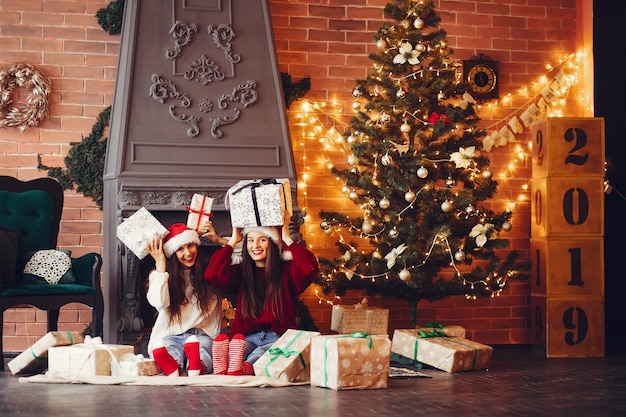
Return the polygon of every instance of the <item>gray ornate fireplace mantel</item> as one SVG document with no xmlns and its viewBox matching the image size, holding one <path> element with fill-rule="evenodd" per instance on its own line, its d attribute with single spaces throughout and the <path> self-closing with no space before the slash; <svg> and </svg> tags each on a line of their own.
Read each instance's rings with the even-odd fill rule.
<svg viewBox="0 0 626 417">
<path fill-rule="evenodd" d="M 213 218 L 219 233 L 230 234 L 230 218 L 223 201 L 225 192 L 239 180 L 259 178 L 289 178 L 291 184 L 292 200 L 296 203 L 296 176 L 267 0 L 126 0 L 104 175 L 104 218 L 103 281 L 105 301 L 104 341 L 108 343 L 129 343 L 141 336 L 145 325 L 142 314 L 146 275 L 150 259 L 138 260 L 116 237 L 117 225 L 139 208 L 145 207 L 166 226 L 175 221 L 185 221 L 190 200 L 194 192 L 214 197 Z M 295 203 L 291 229 L 296 238 L 302 214 Z"/>
</svg>

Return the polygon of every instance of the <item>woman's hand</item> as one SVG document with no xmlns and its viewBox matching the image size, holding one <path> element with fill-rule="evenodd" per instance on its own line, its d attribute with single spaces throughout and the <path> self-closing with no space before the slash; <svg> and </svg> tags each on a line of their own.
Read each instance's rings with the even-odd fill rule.
<svg viewBox="0 0 626 417">
<path fill-rule="evenodd" d="M 209 220 L 203 224 L 198 231 L 201 237 L 205 238 L 214 243 L 220 244 L 220 245 L 224 246 L 229 243 L 226 238 L 219 236 L 216 232 L 212 223 L 213 222 Z"/>
<path fill-rule="evenodd" d="M 281 237 L 283 242 L 287 246 L 291 245 L 293 243 L 293 239 L 291 238 L 290 229 L 290 224 L 291 216 L 290 216 L 288 211 L 286 209 L 283 214 L 283 218 L 282 235 Z"/>
<path fill-rule="evenodd" d="M 166 257 L 164 253 L 162 248 L 163 244 L 162 238 L 156 237 L 149 242 L 147 246 L 148 251 L 155 261 L 156 265 L 156 270 L 159 272 L 166 272 Z"/>
<path fill-rule="evenodd" d="M 227 244 L 234 248 L 243 238 L 242 230 L 241 228 L 233 227 L 232 231 L 232 235 L 228 241 Z"/>
</svg>

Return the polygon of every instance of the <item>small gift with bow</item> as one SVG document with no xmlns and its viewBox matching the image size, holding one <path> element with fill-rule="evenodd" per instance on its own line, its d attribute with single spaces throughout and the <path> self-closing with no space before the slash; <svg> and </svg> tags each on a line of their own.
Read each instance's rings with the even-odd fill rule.
<svg viewBox="0 0 626 417">
<path fill-rule="evenodd" d="M 99 336 L 93 338 L 86 336 L 83 343 L 66 346 L 51 347 L 48 352 L 48 373 L 60 375 L 94 375 L 107 376 L 111 375 L 111 362 L 115 361 L 119 362 L 122 357 L 127 354 L 134 354 L 134 347 L 129 345 L 104 344 Z"/>
<path fill-rule="evenodd" d="M 311 386 L 323 387 L 336 390 L 359 389 L 370 389 L 387 388 L 391 349 L 391 342 L 388 335 L 370 335 L 363 333 L 358 332 L 350 334 L 317 336 L 311 339 L 311 376 L 310 382 Z"/>
<path fill-rule="evenodd" d="M 145 207 L 142 207 L 117 226 L 117 238 L 121 240 L 126 246 L 130 250 L 141 260 L 149 254 L 147 247 L 148 243 L 155 237 L 163 237 L 167 235 L 168 231 Z"/>
<path fill-rule="evenodd" d="M 151 376 L 159 374 L 161 371 L 153 359 L 144 358 L 143 354 L 126 353 L 118 360 L 111 360 L 111 376 Z"/>
<path fill-rule="evenodd" d="M 441 330 L 435 328 L 431 331 L 415 329 L 394 329 L 391 351 L 397 354 L 450 373 L 465 371 L 485 369 L 489 367 L 493 347 L 460 337 L 450 337 Z"/>
<path fill-rule="evenodd" d="M 357 304 L 351 306 L 343 305 L 333 305 L 331 315 L 331 330 L 335 331 L 341 334 L 347 334 L 355 332 L 361 332 L 369 334 L 388 334 L 389 309 L 377 307 L 369 307 L 367 298 L 365 298 Z"/>
<path fill-rule="evenodd" d="M 82 333 L 75 331 L 51 331 L 32 344 L 29 348 L 8 362 L 7 365 L 13 375 L 20 374 L 33 374 L 43 372 L 48 366 L 48 349 L 55 346 L 63 346 L 82 343 L 84 339 Z"/>
<path fill-rule="evenodd" d="M 199 230 L 201 226 L 211 218 L 211 212 L 214 199 L 204 195 L 198 194 L 194 194 L 189 206 L 186 207 L 188 211 L 187 224 L 186 222 L 187 228 L 195 231 Z"/>
<path fill-rule="evenodd" d="M 313 337 L 320 335 L 319 332 L 292 329 L 288 329 L 253 365 L 256 376 L 265 376 L 289 382 L 297 381 L 301 382 L 308 379 L 310 368 L 310 342 Z"/>
<path fill-rule="evenodd" d="M 289 180 L 284 178 L 272 179 L 266 179 L 246 180 L 240 181 L 228 190 L 225 200 L 225 206 L 230 211 L 231 223 L 233 227 L 268 226 L 282 226 L 284 222 L 283 212 L 287 211 L 291 217 L 293 211 L 290 184 Z"/>
</svg>

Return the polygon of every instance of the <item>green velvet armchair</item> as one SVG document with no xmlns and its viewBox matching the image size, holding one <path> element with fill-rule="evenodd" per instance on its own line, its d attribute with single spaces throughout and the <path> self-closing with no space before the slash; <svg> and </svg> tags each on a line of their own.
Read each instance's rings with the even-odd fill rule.
<svg viewBox="0 0 626 417">
<path fill-rule="evenodd" d="M 15 307 L 32 306 L 47 312 L 47 331 L 57 331 L 60 308 L 69 303 L 79 303 L 92 308 L 91 336 L 98 336 L 102 335 L 104 302 L 101 287 L 101 277 L 102 257 L 96 253 L 89 253 L 79 257 L 72 258 L 70 252 L 57 250 L 57 242 L 64 200 L 64 194 L 61 185 L 53 178 L 41 178 L 23 182 L 10 176 L 0 176 L 0 342 L 1 366 L 0 370 L 4 370 L 4 357 L 2 347 L 2 329 L 4 322 L 4 313 L 7 309 Z"/>
</svg>

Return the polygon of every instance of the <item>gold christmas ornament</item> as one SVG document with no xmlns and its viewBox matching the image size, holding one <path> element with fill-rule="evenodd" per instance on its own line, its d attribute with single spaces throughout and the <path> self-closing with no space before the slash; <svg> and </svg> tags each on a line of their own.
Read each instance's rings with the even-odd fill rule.
<svg viewBox="0 0 626 417">
<path fill-rule="evenodd" d="M 390 203 L 389 199 L 385 198 L 382 198 L 379 202 L 379 206 L 380 208 L 385 209 L 389 208 L 390 204 Z"/>
<path fill-rule="evenodd" d="M 504 222 L 502 225 L 502 230 L 509 232 L 512 228 L 512 224 L 509 222 Z"/>
<path fill-rule="evenodd" d="M 416 197 L 415 193 L 411 191 L 407 191 L 405 194 L 405 200 L 410 203 L 414 201 Z"/>
<path fill-rule="evenodd" d="M 441 210 L 444 212 L 449 212 L 452 210 L 453 206 L 453 204 L 452 203 L 448 201 L 444 201 L 441 205 Z"/>
<path fill-rule="evenodd" d="M 363 221 L 361 228 L 361 229 L 364 233 L 368 234 L 372 232 L 373 228 L 372 224 L 367 221 Z"/>
<path fill-rule="evenodd" d="M 424 21 L 422 19 L 418 18 L 414 20 L 413 24 L 416 29 L 420 29 L 423 28 L 424 24 Z"/>
<path fill-rule="evenodd" d="M 387 48 L 387 44 L 385 40 L 381 39 L 379 39 L 378 41 L 377 39 L 376 45 L 379 50 L 384 50 Z"/>
<path fill-rule="evenodd" d="M 400 127 L 400 131 L 403 133 L 409 133 L 411 130 L 411 125 L 405 122 L 403 123 L 402 123 Z"/>
<path fill-rule="evenodd" d="M 427 177 L 428 175 L 428 170 L 422 166 L 417 171 L 417 175 L 418 177 L 423 179 Z"/>
<path fill-rule="evenodd" d="M 49 97 L 51 93 L 51 88 L 50 81 L 43 76 L 32 66 L 28 64 L 17 63 L 12 65 L 7 69 L 0 69 L 0 128 L 9 127 L 13 127 L 18 128 L 22 133 L 26 128 L 36 126 L 41 122 L 48 119 L 49 115 Z M 13 89 L 16 87 L 31 90 L 26 99 L 26 106 L 23 108 L 10 107 Z"/>
</svg>

